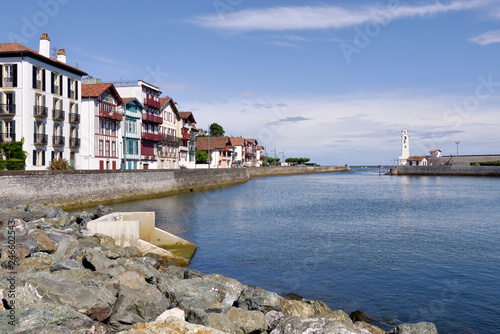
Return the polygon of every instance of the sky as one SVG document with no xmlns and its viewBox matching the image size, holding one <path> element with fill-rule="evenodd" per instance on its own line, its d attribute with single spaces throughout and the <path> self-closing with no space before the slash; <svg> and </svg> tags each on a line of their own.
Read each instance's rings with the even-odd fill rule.
<svg viewBox="0 0 500 334">
<path fill-rule="evenodd" d="M 252 0 L 132 1 L 24 0 L 2 2 L 2 25 L 0 42 L 18 42 L 38 51 L 40 34 L 49 33 L 52 47 L 66 49 L 67 62 L 106 82 L 143 80 L 159 87 L 164 96 L 170 96 L 177 102 L 181 111 L 193 111 L 198 127 L 205 129 L 214 122 L 222 125 L 227 135 L 256 138 L 269 156 L 308 157 L 314 162 L 324 165 L 394 164 L 401 151 L 401 129 L 408 128 L 410 136 L 410 153 L 415 156 L 426 155 L 430 149 L 440 149 L 445 155 L 458 154 L 500 154 L 500 0 L 446 0 L 316 1 Z"/>
</svg>

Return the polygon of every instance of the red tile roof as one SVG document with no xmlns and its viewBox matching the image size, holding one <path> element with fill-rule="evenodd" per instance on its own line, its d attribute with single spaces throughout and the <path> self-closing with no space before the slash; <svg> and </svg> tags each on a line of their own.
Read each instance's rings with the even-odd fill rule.
<svg viewBox="0 0 500 334">
<path fill-rule="evenodd" d="M 118 105 L 122 105 L 123 101 L 116 89 L 112 83 L 101 83 L 99 84 L 82 84 L 82 98 L 96 98 L 100 96 L 106 91 L 110 90 L 111 94 L 115 97 L 116 100 Z"/>
<path fill-rule="evenodd" d="M 241 137 L 232 137 L 230 138 L 231 140 L 233 145 L 236 146 L 244 146 L 245 139 Z"/>
<path fill-rule="evenodd" d="M 0 56 L 4 55 L 5 56 L 12 54 L 16 55 L 17 54 L 26 53 L 30 54 L 34 58 L 39 59 L 45 62 L 50 64 L 77 74 L 81 76 L 87 75 L 87 73 L 75 67 L 69 65 L 65 63 L 52 58 L 46 57 L 42 55 L 38 52 L 32 49 L 18 43 L 0 43 Z"/>
<path fill-rule="evenodd" d="M 425 159 L 426 159 L 426 157 L 420 156 L 416 156 L 414 157 L 412 156 L 410 157 L 406 160 L 411 161 L 421 161 Z"/>
<path fill-rule="evenodd" d="M 192 113 L 192 112 L 187 111 L 189 112 L 179 112 L 179 115 L 182 119 L 189 120 L 193 123 L 197 123 L 196 122 Z"/>
<path fill-rule="evenodd" d="M 197 137 L 196 140 L 196 149 L 199 150 L 204 151 L 208 151 L 208 148 L 210 144 L 210 151 L 217 150 L 215 149 L 221 150 L 225 149 L 227 147 L 233 147 L 230 137 Z"/>
</svg>

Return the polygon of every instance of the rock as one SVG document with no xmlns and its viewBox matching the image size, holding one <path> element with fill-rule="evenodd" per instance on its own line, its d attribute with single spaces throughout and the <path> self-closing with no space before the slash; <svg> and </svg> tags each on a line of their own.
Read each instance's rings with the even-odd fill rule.
<svg viewBox="0 0 500 334">
<path fill-rule="evenodd" d="M 371 318 L 369 315 L 362 311 L 358 310 L 351 312 L 349 316 L 352 320 L 354 322 L 361 321 L 369 323 L 375 321 L 375 319 Z"/>
<path fill-rule="evenodd" d="M 197 270 L 193 269 L 187 269 L 184 274 L 184 279 L 189 279 L 198 277 L 202 277 L 206 275 Z"/>
<path fill-rule="evenodd" d="M 172 317 L 177 318 L 183 320 L 185 320 L 185 315 L 184 311 L 178 308 L 174 308 L 164 312 L 156 318 L 155 322 L 163 322 L 167 320 L 165 319 Z"/>
<path fill-rule="evenodd" d="M 354 324 L 359 327 L 367 330 L 372 334 L 385 334 L 386 332 L 386 331 L 374 325 L 367 323 L 363 321 L 358 321 L 354 323 Z"/>
<path fill-rule="evenodd" d="M 145 280 L 141 275 L 134 271 L 126 271 L 114 277 L 113 282 L 114 284 L 118 284 L 120 286 L 126 286 L 132 289 L 140 289 L 147 286 L 147 282 Z"/>
<path fill-rule="evenodd" d="M 265 315 L 265 320 L 269 330 L 270 330 L 274 329 L 285 316 L 283 313 L 273 310 L 268 312 Z"/>
<path fill-rule="evenodd" d="M 288 316 L 294 316 L 304 318 L 315 317 L 319 314 L 331 313 L 333 312 L 324 302 L 304 299 L 299 301 L 297 300 L 284 300 L 282 305 L 283 313 Z"/>
<path fill-rule="evenodd" d="M 144 262 L 137 258 L 120 258 L 114 261 L 116 266 L 120 265 L 124 267 L 127 271 L 133 271 L 137 272 L 142 275 L 147 282 L 151 282 L 154 280 L 155 276 L 159 276 L 160 274 L 155 268 L 150 266 L 148 267 Z"/>
<path fill-rule="evenodd" d="M 207 327 L 200 325 L 193 324 L 174 317 L 169 317 L 171 318 L 167 318 L 165 322 L 161 322 L 139 323 L 134 325 L 129 329 L 119 333 L 122 334 L 175 334 L 179 333 L 186 334 L 228 334 L 219 330 Z"/>
<path fill-rule="evenodd" d="M 185 275 L 185 272 L 188 270 L 185 268 L 183 268 L 171 265 L 172 266 L 168 266 L 164 272 L 165 273 L 175 277 L 179 279 L 184 279 Z"/>
<path fill-rule="evenodd" d="M 190 279 L 178 280 L 173 281 L 166 292 L 167 295 L 173 303 L 184 309 L 199 308 L 209 311 L 215 311 L 220 312 L 230 308 L 239 297 L 243 288 L 242 284 L 235 280 L 218 275 L 210 275 L 202 277 Z"/>
<path fill-rule="evenodd" d="M 20 265 L 33 267 L 36 271 L 49 271 L 52 266 L 53 266 L 53 262 L 49 254 L 43 253 L 32 253 L 30 257 L 22 259 L 19 263 Z"/>
<path fill-rule="evenodd" d="M 53 271 L 66 270 L 83 270 L 85 269 L 81 263 L 77 261 L 69 259 L 62 259 L 52 266 L 51 270 Z"/>
<path fill-rule="evenodd" d="M 402 324 L 393 329 L 388 332 L 390 334 L 436 334 L 438 333 L 436 328 L 434 324 L 429 322 L 419 322 L 421 323 L 409 324 Z"/>
<path fill-rule="evenodd" d="M 29 203 L 31 204 L 27 204 L 25 208 L 25 211 L 33 213 L 34 212 L 39 213 L 43 213 L 44 216 L 45 214 L 46 207 L 42 204 L 34 203 Z"/>
<path fill-rule="evenodd" d="M 55 218 L 65 213 L 62 209 L 55 207 L 50 207 L 46 209 L 45 209 L 44 213 L 46 218 Z"/>
<path fill-rule="evenodd" d="M 250 311 L 232 307 L 221 313 L 209 313 L 207 323 L 202 323 L 202 325 L 221 330 L 228 333 L 240 334 L 259 333 L 266 333 L 267 325 L 263 314 L 258 311 Z"/>
<path fill-rule="evenodd" d="M 125 258 L 129 258 L 142 257 L 143 255 L 137 247 L 133 246 L 128 246 L 124 248 L 125 252 L 124 256 Z"/>
<path fill-rule="evenodd" d="M 16 310 L 15 318 L 18 322 L 17 326 L 14 329 L 9 323 L 10 319 L 9 316 L 11 310 L 0 311 L 0 332 L 5 333 L 18 333 L 30 331 L 34 331 L 31 333 L 40 333 L 35 329 L 51 326 L 63 326 L 77 319 L 92 322 L 90 318 L 76 311 L 68 305 L 47 305 L 34 307 L 24 310 Z"/>
<path fill-rule="evenodd" d="M 148 284 L 142 285 L 140 289 L 133 289 L 125 285 L 120 286 L 118 297 L 114 307 L 113 312 L 109 320 L 109 326 L 114 331 L 120 331 L 128 329 L 133 324 L 152 321 L 170 307 L 170 303 L 160 291 L 155 286 Z"/>
<path fill-rule="evenodd" d="M 96 217 L 92 219 L 96 219 L 113 212 L 113 210 L 111 207 L 100 205 L 98 205 L 94 211 L 94 216 Z"/>
<path fill-rule="evenodd" d="M 114 238 L 111 237 L 103 234 L 97 233 L 95 233 L 94 236 L 95 237 L 99 240 L 99 242 L 102 246 L 110 248 L 114 248 L 115 246 L 115 242 Z"/>
<path fill-rule="evenodd" d="M 370 334 L 370 332 L 362 328 L 354 327 L 355 326 L 350 327 L 343 323 L 321 318 L 307 318 L 307 319 L 295 317 L 287 317 L 278 324 L 276 328 L 271 331 L 271 334 L 293 334 L 312 333 L 335 334 Z"/>
<path fill-rule="evenodd" d="M 114 265 L 114 262 L 110 260 L 97 250 L 86 248 L 84 252 L 84 257 L 82 260 L 82 264 L 85 268 L 90 269 L 94 271 L 98 271 L 103 270 Z"/>
<path fill-rule="evenodd" d="M 50 253 L 54 252 L 56 248 L 55 247 L 54 243 L 45 233 L 40 230 L 36 229 L 37 230 L 31 230 L 29 234 L 33 239 L 36 243 L 38 247 L 40 252 L 45 252 Z"/>
<path fill-rule="evenodd" d="M 316 314 L 312 317 L 319 318 L 325 318 L 330 320 L 334 320 L 334 321 L 347 323 L 352 324 L 353 322 L 347 313 L 346 313 L 342 310 L 337 310 L 327 313 L 322 313 Z"/>
<path fill-rule="evenodd" d="M 118 266 L 110 267 L 106 269 L 99 271 L 100 274 L 104 274 L 111 278 L 113 278 L 127 271 L 123 266 L 119 265 Z"/>
<path fill-rule="evenodd" d="M 3 199 L 5 200 L 0 201 L 0 209 L 9 208 L 14 208 L 21 205 L 21 202 L 17 200 L 7 199 Z"/>
<path fill-rule="evenodd" d="M 32 330 L 26 331 L 22 334 L 66 334 L 70 333 L 87 334 L 112 334 L 111 330 L 105 325 L 99 322 L 94 322 L 86 320 L 80 319 L 75 319 L 62 326 L 53 326 L 39 327 Z"/>
</svg>

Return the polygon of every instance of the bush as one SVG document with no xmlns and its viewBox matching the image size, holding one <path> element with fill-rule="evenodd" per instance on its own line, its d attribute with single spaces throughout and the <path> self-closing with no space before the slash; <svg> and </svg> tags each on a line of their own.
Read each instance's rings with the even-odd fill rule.
<svg viewBox="0 0 500 334">
<path fill-rule="evenodd" d="M 8 170 L 25 170 L 25 160 L 21 159 L 9 159 L 5 161 L 5 165 L 7 169 Z"/>
<path fill-rule="evenodd" d="M 479 166 L 500 166 L 500 161 L 490 161 L 488 162 L 478 162 Z"/>
<path fill-rule="evenodd" d="M 69 170 L 71 169 L 70 164 L 68 160 L 62 158 L 58 158 L 49 162 L 49 167 L 48 165 L 47 169 L 52 170 Z"/>
<path fill-rule="evenodd" d="M 2 159 L 0 159 L 0 171 L 5 169 L 6 167 L 6 161 Z"/>
</svg>

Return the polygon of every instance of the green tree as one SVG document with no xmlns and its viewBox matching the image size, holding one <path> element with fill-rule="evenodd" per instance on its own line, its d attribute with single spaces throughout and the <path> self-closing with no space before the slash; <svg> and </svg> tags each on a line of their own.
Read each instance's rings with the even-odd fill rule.
<svg viewBox="0 0 500 334">
<path fill-rule="evenodd" d="M 23 150 L 24 138 L 20 141 L 12 142 L 8 143 L 4 143 L 0 144 L 0 170 L 6 168 L 10 170 L 25 170 L 25 161 L 27 157 L 27 152 Z M 6 160 L 1 160 L 4 158 Z"/>
<path fill-rule="evenodd" d="M 215 137 L 224 136 L 225 132 L 222 126 L 216 123 L 212 123 L 210 126 L 210 136 Z"/>
<path fill-rule="evenodd" d="M 270 165 L 277 165 L 280 160 L 280 158 L 275 158 L 277 159 L 270 157 L 265 157 L 264 160 L 264 162 Z"/>
<path fill-rule="evenodd" d="M 286 162 L 300 164 L 302 164 L 310 161 L 310 158 L 294 158 L 290 157 L 292 158 L 288 158 L 284 161 Z"/>
<path fill-rule="evenodd" d="M 208 154 L 207 152 L 198 150 L 195 154 L 195 160 L 197 164 L 206 164 L 208 159 Z"/>
</svg>

